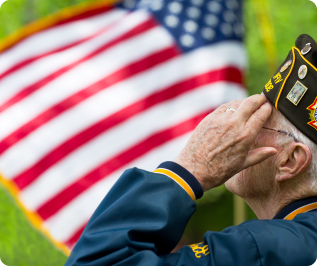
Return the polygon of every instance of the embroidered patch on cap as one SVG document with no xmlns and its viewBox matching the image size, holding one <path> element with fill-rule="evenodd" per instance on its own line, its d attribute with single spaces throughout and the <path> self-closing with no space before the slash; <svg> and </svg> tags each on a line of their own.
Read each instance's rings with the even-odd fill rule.
<svg viewBox="0 0 317 266">
<path fill-rule="evenodd" d="M 304 86 L 301 82 L 297 81 L 293 87 L 288 94 L 286 98 L 290 101 L 295 105 L 297 106 L 300 101 L 308 89 L 308 88 Z"/>
<path fill-rule="evenodd" d="M 317 96 L 314 101 L 311 105 L 307 107 L 307 110 L 311 111 L 310 112 L 310 119 L 311 121 L 307 123 L 317 130 L 317 109 L 316 111 L 317 107 Z"/>
</svg>

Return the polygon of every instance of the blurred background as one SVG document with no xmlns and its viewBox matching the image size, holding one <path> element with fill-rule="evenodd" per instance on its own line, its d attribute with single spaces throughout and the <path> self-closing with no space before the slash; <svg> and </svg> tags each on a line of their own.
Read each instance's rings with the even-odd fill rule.
<svg viewBox="0 0 317 266">
<path fill-rule="evenodd" d="M 245 31 L 244 38 L 244 43 L 247 53 L 248 66 L 244 72 L 244 83 L 250 95 L 259 93 L 280 64 L 284 61 L 285 57 L 299 35 L 305 33 L 317 39 L 317 10 L 315 4 L 308 0 L 244 0 L 242 13 Z M 63 265 L 67 258 L 64 252 L 58 249 L 42 234 L 32 226 L 21 209 L 6 188 L 0 187 L 0 258 L 7 265 L 13 266 L 24 265 Z M 193 216 L 186 229 L 180 244 L 190 244 L 202 241 L 203 234 L 208 230 L 219 231 L 234 224 L 234 196 L 222 186 L 204 194 L 203 198 L 197 201 L 197 211 Z M 89 3 L 94 1 L 76 0 L 9 0 L 2 5 L 0 12 L 0 41 L 24 26 L 46 16 L 59 11 L 67 7 L 85 2 Z M 245 219 L 257 219 L 252 211 L 246 207 Z"/>
</svg>

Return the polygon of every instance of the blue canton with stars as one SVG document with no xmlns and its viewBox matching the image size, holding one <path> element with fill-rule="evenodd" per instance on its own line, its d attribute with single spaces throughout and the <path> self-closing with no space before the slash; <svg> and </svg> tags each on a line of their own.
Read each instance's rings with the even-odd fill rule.
<svg viewBox="0 0 317 266">
<path fill-rule="evenodd" d="M 141 9 L 145 9 L 153 14 L 160 24 L 166 28 L 170 32 L 181 49 L 186 52 L 211 44 L 227 40 L 231 40 L 242 41 L 244 30 L 242 22 L 242 0 L 126 0 L 117 6 L 131 11 Z"/>
</svg>

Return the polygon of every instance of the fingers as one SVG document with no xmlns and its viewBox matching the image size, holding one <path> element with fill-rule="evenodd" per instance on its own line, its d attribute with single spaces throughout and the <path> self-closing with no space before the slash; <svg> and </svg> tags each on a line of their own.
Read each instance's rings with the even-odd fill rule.
<svg viewBox="0 0 317 266">
<path fill-rule="evenodd" d="M 219 107 L 212 113 L 216 114 L 222 114 L 231 106 L 232 108 L 237 109 L 242 102 L 244 100 L 236 100 L 223 104 Z"/>
<path fill-rule="evenodd" d="M 250 128 L 253 132 L 254 134 L 258 134 L 261 129 L 270 116 L 272 112 L 272 105 L 267 102 L 264 104 L 257 110 L 252 114 L 250 118 L 247 122 L 246 124 L 248 128 Z"/>
<path fill-rule="evenodd" d="M 261 95 L 253 95 L 243 100 L 243 101 L 240 105 L 235 114 L 240 121 L 242 121 L 247 122 L 253 113 L 261 107 L 266 101 L 266 100 L 265 96 Z"/>
<path fill-rule="evenodd" d="M 245 169 L 252 166 L 262 162 L 263 161 L 276 154 L 277 152 L 277 150 L 275 148 L 271 147 L 263 147 L 256 149 L 249 152 L 247 156 L 246 160 L 243 166 L 243 169 Z"/>
<path fill-rule="evenodd" d="M 231 107 L 236 110 L 237 110 L 243 101 L 244 100 L 238 100 L 230 102 L 233 103 L 229 106 Z"/>
</svg>

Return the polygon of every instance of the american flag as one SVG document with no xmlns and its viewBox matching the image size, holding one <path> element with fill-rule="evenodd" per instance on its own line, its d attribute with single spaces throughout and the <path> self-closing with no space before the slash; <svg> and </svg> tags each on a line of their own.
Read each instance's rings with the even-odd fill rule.
<svg viewBox="0 0 317 266">
<path fill-rule="evenodd" d="M 1 182 L 13 193 L 32 222 L 37 227 L 58 246 L 65 249 L 74 245 L 93 212 L 124 170 L 133 166 L 152 171 L 163 161 L 173 160 L 185 144 L 191 132 L 204 117 L 224 102 L 246 97 L 246 92 L 242 83 L 242 72 L 246 64 L 245 50 L 242 41 L 243 33 L 241 1 L 233 0 L 127 0 L 118 4 L 109 4 L 107 0 L 88 5 L 72 8 L 30 25 L 0 44 L 0 162 Z"/>
</svg>

